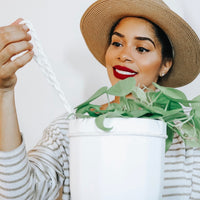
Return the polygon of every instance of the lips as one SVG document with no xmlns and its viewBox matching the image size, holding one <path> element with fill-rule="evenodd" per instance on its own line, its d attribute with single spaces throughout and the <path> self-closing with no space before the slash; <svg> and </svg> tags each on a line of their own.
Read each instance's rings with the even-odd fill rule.
<svg viewBox="0 0 200 200">
<path fill-rule="evenodd" d="M 128 68 L 124 66 L 117 65 L 113 67 L 113 72 L 115 77 L 122 80 L 130 77 L 133 77 L 138 73 L 136 72 L 135 71 Z"/>
</svg>

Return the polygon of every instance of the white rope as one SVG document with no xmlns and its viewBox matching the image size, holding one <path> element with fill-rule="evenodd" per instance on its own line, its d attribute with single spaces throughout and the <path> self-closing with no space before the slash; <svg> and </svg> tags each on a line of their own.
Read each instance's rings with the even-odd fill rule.
<svg viewBox="0 0 200 200">
<path fill-rule="evenodd" d="M 39 64 L 40 68 L 46 77 L 51 86 L 54 87 L 61 101 L 62 101 L 65 108 L 68 113 L 73 113 L 73 110 L 71 106 L 65 97 L 64 93 L 60 86 L 59 81 L 58 81 L 50 63 L 41 45 L 37 35 L 36 31 L 33 26 L 31 22 L 26 20 L 21 21 L 23 22 L 19 22 L 22 24 L 26 24 L 27 26 L 30 30 L 29 32 L 32 37 L 31 43 L 33 44 L 34 58 L 35 61 Z"/>
</svg>

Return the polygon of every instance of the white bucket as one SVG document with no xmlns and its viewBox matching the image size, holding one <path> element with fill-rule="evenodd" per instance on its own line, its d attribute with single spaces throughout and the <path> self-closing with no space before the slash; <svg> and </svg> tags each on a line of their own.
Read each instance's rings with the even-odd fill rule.
<svg viewBox="0 0 200 200">
<path fill-rule="evenodd" d="M 106 127 L 114 127 L 110 132 L 105 132 L 97 128 L 94 121 L 94 117 L 89 119 L 70 120 L 70 178 L 71 200 L 160 200 L 162 192 L 164 154 L 165 154 L 166 125 L 164 122 L 157 120 L 134 118 L 130 118 L 126 119 L 122 118 L 116 118 L 106 119 L 104 123 Z"/>
</svg>

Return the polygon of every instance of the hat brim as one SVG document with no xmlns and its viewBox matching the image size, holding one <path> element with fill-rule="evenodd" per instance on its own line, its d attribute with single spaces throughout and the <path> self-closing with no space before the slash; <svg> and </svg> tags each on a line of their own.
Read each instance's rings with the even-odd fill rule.
<svg viewBox="0 0 200 200">
<path fill-rule="evenodd" d="M 87 9 L 81 20 L 81 31 L 84 38 L 89 49 L 98 61 L 105 66 L 105 54 L 109 44 L 109 36 L 111 28 L 115 23 L 119 19 L 126 16 L 137 16 L 146 18 L 158 25 L 167 35 L 173 46 L 174 54 L 173 66 L 168 74 L 161 79 L 159 83 L 161 85 L 171 87 L 179 87 L 187 84 L 194 80 L 200 71 L 200 59 L 197 57 L 200 56 L 200 45 L 199 38 L 190 26 L 179 16 L 171 10 L 161 1 L 151 0 L 153 1 L 145 0 L 98 0 Z"/>
</svg>

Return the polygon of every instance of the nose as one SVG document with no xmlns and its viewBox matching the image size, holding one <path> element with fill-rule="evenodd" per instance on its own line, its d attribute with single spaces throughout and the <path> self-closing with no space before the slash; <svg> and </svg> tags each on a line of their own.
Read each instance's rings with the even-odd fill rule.
<svg viewBox="0 0 200 200">
<path fill-rule="evenodd" d="M 123 62 L 132 62 L 133 61 L 133 57 L 132 53 L 134 52 L 132 52 L 130 47 L 124 47 L 120 52 L 118 56 L 118 59 Z"/>
</svg>

